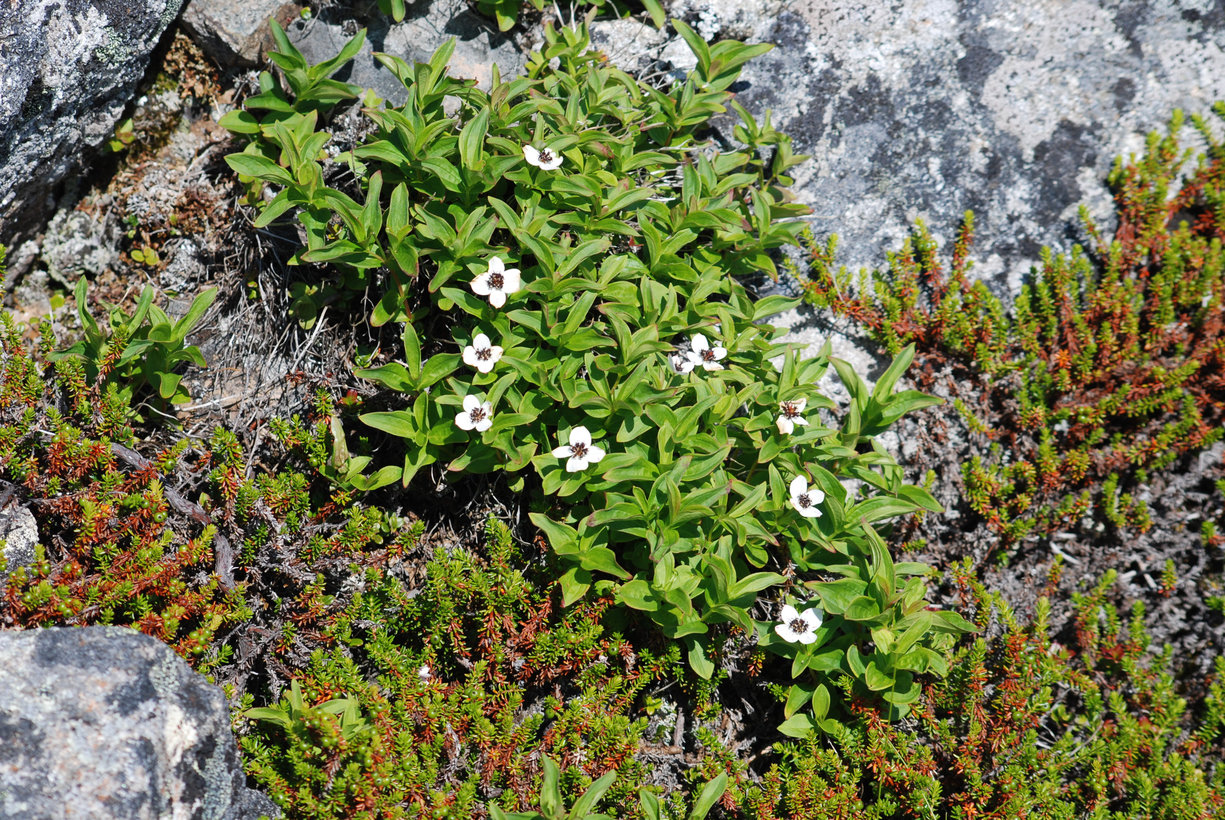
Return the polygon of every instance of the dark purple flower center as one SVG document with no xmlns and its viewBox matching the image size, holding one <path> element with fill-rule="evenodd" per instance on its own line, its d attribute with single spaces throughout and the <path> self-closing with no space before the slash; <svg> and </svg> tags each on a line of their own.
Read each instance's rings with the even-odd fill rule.
<svg viewBox="0 0 1225 820">
<path fill-rule="evenodd" d="M 703 360 L 707 362 L 714 361 L 716 357 L 713 349 L 706 349 L 701 352 L 701 356 Z"/>
<path fill-rule="evenodd" d="M 784 402 L 782 405 L 782 410 L 783 414 L 786 418 L 791 419 L 798 417 L 800 413 L 793 402 Z"/>
<path fill-rule="evenodd" d="M 476 407 L 470 411 L 470 420 L 475 424 L 485 419 L 487 414 L 483 407 Z"/>
<path fill-rule="evenodd" d="M 494 289 L 501 290 L 506 282 L 502 273 L 491 273 L 490 278 L 490 286 Z"/>
<path fill-rule="evenodd" d="M 587 445 L 580 443 L 572 443 L 570 446 L 572 458 L 576 458 L 581 459 L 585 458 L 588 452 L 588 448 Z"/>
<path fill-rule="evenodd" d="M 796 499 L 796 503 L 802 508 L 809 508 L 812 504 L 810 497 L 808 493 L 800 494 Z"/>
<path fill-rule="evenodd" d="M 539 157 L 541 164 L 547 164 L 553 162 L 554 156 L 549 149 L 546 148 L 539 151 Z"/>
<path fill-rule="evenodd" d="M 485 361 L 490 359 L 492 354 L 492 348 L 480 348 L 475 351 L 476 358 L 481 361 Z"/>
<path fill-rule="evenodd" d="M 794 632 L 798 634 L 803 634 L 808 632 L 808 623 L 802 618 L 796 618 L 789 622 L 788 627 Z"/>
</svg>

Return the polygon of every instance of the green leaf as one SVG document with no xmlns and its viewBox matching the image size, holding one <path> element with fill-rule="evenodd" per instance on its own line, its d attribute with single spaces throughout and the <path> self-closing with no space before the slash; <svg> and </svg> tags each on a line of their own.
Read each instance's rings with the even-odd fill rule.
<svg viewBox="0 0 1225 820">
<path fill-rule="evenodd" d="M 728 775 L 725 771 L 721 773 L 705 784 L 695 803 L 689 816 L 689 820 L 704 820 L 717 801 L 722 797 L 726 789 L 728 781 Z"/>
<path fill-rule="evenodd" d="M 490 119 L 490 107 L 484 107 L 462 129 L 459 138 L 459 148 L 461 161 L 464 167 L 474 170 L 480 170 L 485 166 L 483 146 Z"/>
<path fill-rule="evenodd" d="M 615 552 L 606 547 L 591 547 L 582 551 L 579 564 L 586 570 L 598 570 L 622 579 L 630 578 L 630 574 L 617 563 Z"/>
<path fill-rule="evenodd" d="M 616 779 L 617 775 L 615 771 L 610 771 L 594 782 L 574 804 L 568 816 L 572 820 L 587 820 L 592 810 L 596 804 Z"/>
<path fill-rule="evenodd" d="M 247 153 L 229 154 L 224 158 L 226 162 L 235 172 L 248 177 L 270 181 L 285 186 L 294 186 L 296 182 L 292 175 L 285 169 L 265 157 Z"/>
<path fill-rule="evenodd" d="M 361 421 L 371 427 L 409 441 L 418 442 L 424 431 L 420 429 L 411 412 L 403 410 L 367 413 L 359 416 Z"/>
<path fill-rule="evenodd" d="M 862 595 L 854 598 L 848 603 L 842 615 L 848 620 L 855 621 L 868 621 L 881 616 L 881 610 L 874 599 Z"/>
<path fill-rule="evenodd" d="M 616 594 L 616 600 L 620 603 L 635 609 L 645 611 L 657 611 L 660 605 L 653 595 L 649 585 L 645 580 L 635 579 L 621 585 Z"/>
<path fill-rule="evenodd" d="M 709 660 L 701 643 L 696 640 L 689 641 L 688 659 L 690 666 L 702 679 L 710 680 L 715 671 L 715 667 L 712 661 Z"/>
<path fill-rule="evenodd" d="M 808 737 L 818 726 L 809 715 L 805 713 L 797 713 L 788 719 L 778 727 L 779 732 L 786 736 L 803 739 Z"/>
<path fill-rule="evenodd" d="M 560 817 L 563 811 L 562 798 L 560 788 L 560 771 L 558 765 L 548 756 L 542 758 L 543 776 L 539 804 L 542 812 L 549 818 Z"/>
<path fill-rule="evenodd" d="M 865 582 L 848 578 L 830 582 L 819 582 L 811 584 L 812 590 L 822 599 L 823 607 L 827 612 L 837 615 L 842 615 L 856 598 L 863 595 L 867 587 Z"/>
</svg>

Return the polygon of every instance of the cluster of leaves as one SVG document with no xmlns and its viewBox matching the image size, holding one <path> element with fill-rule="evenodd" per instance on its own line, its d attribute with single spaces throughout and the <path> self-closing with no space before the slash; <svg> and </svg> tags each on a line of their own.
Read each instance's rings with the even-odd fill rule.
<svg viewBox="0 0 1225 820">
<path fill-rule="evenodd" d="M 452 42 L 422 65 L 378 55 L 410 92 L 404 106 L 364 108 L 377 130 L 335 163 L 359 182 L 361 201 L 328 184 L 330 170 L 319 158 L 331 135 L 318 129 L 318 101 L 340 90 L 328 76 L 355 50 L 360 34 L 335 59 L 312 68 L 279 36 L 288 93 L 267 76 L 261 94 L 221 121 L 251 142 L 228 163 L 248 180 L 276 185 L 255 224 L 295 215 L 307 234 L 300 261 L 328 263 L 353 282 L 384 289 L 371 322 L 403 322 L 404 360 L 359 372 L 391 391 L 395 410 L 365 413 L 363 422 L 402 441 L 404 459 L 367 477 L 343 470 L 351 485 L 368 490 L 400 479 L 406 486 L 419 469 L 438 462 L 454 473 L 510 472 L 512 489 L 525 491 L 557 559 L 565 604 L 593 594 L 645 613 L 668 638 L 682 643 L 690 666 L 705 679 L 714 676 L 729 632 L 747 633 L 793 664 L 787 731 L 802 735 L 827 718 L 835 673 L 852 674 L 864 692 L 879 692 L 898 716 L 919 693 L 914 674 L 942 670 L 941 643 L 969 627 L 956 614 L 928 611 L 922 564 L 894 565 L 872 523 L 919 509 L 939 509 L 927 492 L 902 482 L 901 470 L 874 439 L 905 413 L 934 401 L 913 391 L 892 392 L 911 357 L 905 352 L 871 392 L 844 362 L 833 363 L 855 401 L 838 430 L 794 416 L 835 406 L 814 389 L 828 358 L 800 359 L 762 319 L 795 303 L 781 296 L 754 301 L 734 276 L 750 269 L 776 273 L 770 252 L 795 240 L 803 207 L 789 202 L 787 169 L 796 163 L 788 139 L 732 103 L 743 121 L 734 131 L 744 150 L 719 152 L 701 138 L 711 117 L 724 111 L 741 65 L 769 47 L 705 42 L 681 22 L 674 23 L 698 59 L 694 72 L 661 91 L 612 68 L 590 47 L 586 28 L 545 29 L 545 47 L 529 57 L 526 76 L 505 82 L 495 73 L 489 93 L 446 73 Z M 769 611 L 784 594 L 819 605 L 828 616 L 810 641 L 792 644 L 750 613 L 765 592 Z"/>
<path fill-rule="evenodd" d="M 1076 642 L 1066 648 L 1051 640 L 1046 620 L 1051 604 L 1041 598 L 1032 623 L 1022 625 L 999 596 L 987 593 L 973 578 L 968 564 L 954 572 L 965 600 L 982 632 L 995 637 L 974 639 L 955 652 L 948 676 L 927 686 L 909 725 L 885 723 L 874 708 L 856 708 L 856 717 L 827 742 L 812 738 L 783 747 L 783 761 L 769 769 L 759 785 L 730 789 L 746 815 L 758 818 L 988 818 L 1141 817 L 1184 820 L 1208 820 L 1225 810 L 1225 659 L 1219 659 L 1201 713 L 1189 714 L 1169 672 L 1172 652 L 1151 652 L 1139 604 L 1127 620 L 1108 602 L 1113 573 L 1075 601 Z"/>
<path fill-rule="evenodd" d="M 1151 134 L 1143 158 L 1117 163 L 1109 178 L 1118 203 L 1118 226 L 1112 241 L 1106 241 L 1084 211 L 1081 216 L 1094 247 L 1090 252 L 1076 246 L 1068 257 L 1044 251 L 1041 267 L 1008 310 L 980 281 L 970 284 L 967 277 L 973 222 L 969 214 L 956 242 L 948 275 L 942 270 L 935 243 L 922 225 L 871 288 L 853 286 L 845 270 L 834 270 L 834 239 L 822 247 L 807 237 L 813 267 L 805 286 L 810 301 L 858 319 L 895 350 L 913 342 L 928 364 L 947 358 L 986 376 L 987 389 L 977 404 L 959 403 L 971 427 L 986 433 L 994 442 L 989 456 L 964 465 L 965 493 L 973 508 L 1007 541 L 1064 528 L 1095 508 L 1118 528 L 1146 529 L 1150 523 L 1145 505 L 1125 492 L 1129 485 L 1184 454 L 1207 447 L 1225 435 L 1225 207 L 1225 148 L 1204 119 L 1192 120 L 1209 147 L 1198 156 L 1179 147 L 1181 116 L 1176 114 L 1167 135 Z M 974 419 L 976 411 L 993 418 L 988 425 Z M 1225 119 L 1225 104 L 1217 103 L 1214 113 Z"/>
<path fill-rule="evenodd" d="M 153 302 L 154 288 L 145 286 L 131 315 L 118 306 L 109 308 L 106 326 L 101 325 L 89 311 L 86 300 L 87 280 L 82 277 L 75 290 L 75 301 L 85 334 L 75 344 L 52 355 L 50 360 L 64 363 L 64 372 L 83 372 L 86 385 L 105 392 L 113 405 L 133 408 L 133 419 L 143 418 L 134 408 L 150 399 L 155 410 L 188 401 L 190 397 L 181 385 L 182 375 L 174 371 L 187 362 L 204 368 L 205 362 L 198 348 L 184 342 L 217 296 L 217 288 L 209 288 L 198 295 L 183 316 L 174 321 Z"/>
</svg>

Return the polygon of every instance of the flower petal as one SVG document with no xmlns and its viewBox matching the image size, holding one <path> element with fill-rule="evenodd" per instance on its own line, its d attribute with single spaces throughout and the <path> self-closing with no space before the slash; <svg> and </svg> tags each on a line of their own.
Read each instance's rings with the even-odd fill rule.
<svg viewBox="0 0 1225 820">
<path fill-rule="evenodd" d="M 714 371 L 725 370 L 724 366 L 717 361 L 710 360 L 712 361 L 703 361 L 702 364 L 703 368 L 708 371 Z"/>
<path fill-rule="evenodd" d="M 811 503 L 814 505 L 822 503 L 825 499 L 825 495 L 823 491 L 813 488 L 808 493 Z"/>
<path fill-rule="evenodd" d="M 480 399 L 474 395 L 466 395 L 463 399 L 462 404 L 465 412 L 468 413 L 480 407 L 481 403 Z"/>
<path fill-rule="evenodd" d="M 489 294 L 489 304 L 496 308 L 500 308 L 506 303 L 506 295 L 504 291 L 500 290 L 492 290 Z"/>
<path fill-rule="evenodd" d="M 504 348 L 500 346 L 494 345 L 490 347 L 490 357 L 489 361 L 492 363 L 498 361 L 503 356 Z"/>
<path fill-rule="evenodd" d="M 815 608 L 810 608 L 799 615 L 807 625 L 809 632 L 814 631 L 822 624 L 822 617 L 820 611 Z"/>
<path fill-rule="evenodd" d="M 797 414 L 803 412 L 806 406 L 806 398 L 800 398 L 789 401 Z"/>
<path fill-rule="evenodd" d="M 710 347 L 707 339 L 703 333 L 696 333 L 691 339 L 691 345 L 694 352 L 699 354 L 703 351 L 708 350 Z"/>
<path fill-rule="evenodd" d="M 503 285 L 501 290 L 506 293 L 512 293 L 521 289 L 521 275 L 519 270 L 511 268 L 503 271 Z"/>
<path fill-rule="evenodd" d="M 488 267 L 488 273 L 492 274 L 505 272 L 505 267 L 503 262 L 500 257 L 495 256 L 490 259 Z"/>
<path fill-rule="evenodd" d="M 819 508 L 814 505 L 811 505 L 807 507 L 801 507 L 793 501 L 793 503 L 799 513 L 806 518 L 817 518 L 822 516 L 822 513 Z"/>
<path fill-rule="evenodd" d="M 577 472 L 583 470 L 587 465 L 587 459 L 584 457 L 581 458 L 576 456 L 568 459 L 566 467 L 567 472 Z"/>
<path fill-rule="evenodd" d="M 563 445 L 552 450 L 552 455 L 557 458 L 568 458 L 572 456 L 572 448 L 567 445 Z"/>
<path fill-rule="evenodd" d="M 780 620 L 782 623 L 789 624 L 800 617 L 796 608 L 788 604 L 783 606 L 780 615 Z"/>
<path fill-rule="evenodd" d="M 786 641 L 792 643 L 796 642 L 801 637 L 796 633 L 786 624 L 775 624 L 774 628 L 775 632 Z"/>
<path fill-rule="evenodd" d="M 536 148 L 530 145 L 524 145 L 523 150 L 524 158 L 529 164 L 540 167 L 540 153 Z"/>
<path fill-rule="evenodd" d="M 811 630 L 797 634 L 797 640 L 804 645 L 812 645 L 816 640 L 816 636 Z"/>
<path fill-rule="evenodd" d="M 794 478 L 790 483 L 789 488 L 789 493 L 793 499 L 806 493 L 808 488 L 808 482 L 805 476 L 799 475 Z"/>
<path fill-rule="evenodd" d="M 478 349 L 487 349 L 491 347 L 491 343 L 489 337 L 483 333 L 479 333 L 472 339 L 472 346 Z"/>
<path fill-rule="evenodd" d="M 563 158 L 560 153 L 552 152 L 553 159 L 550 162 L 542 162 L 538 165 L 543 170 L 556 170 L 562 163 Z"/>
<path fill-rule="evenodd" d="M 722 359 L 726 357 L 727 353 L 726 348 L 716 345 L 712 350 L 715 359 Z"/>
<path fill-rule="evenodd" d="M 591 434 L 585 426 L 577 426 L 571 430 L 569 437 L 569 442 L 571 446 L 579 445 L 588 446 L 592 443 Z"/>
<path fill-rule="evenodd" d="M 793 422 L 784 415 L 780 415 L 775 423 L 780 434 L 787 435 L 791 434 L 795 428 Z"/>
<path fill-rule="evenodd" d="M 492 425 L 492 414 L 488 414 L 473 426 L 477 432 L 483 432 L 489 429 Z"/>
<path fill-rule="evenodd" d="M 470 286 L 473 292 L 479 296 L 487 296 L 491 293 L 490 280 L 490 273 L 482 273 L 472 280 Z"/>
<path fill-rule="evenodd" d="M 475 425 L 469 413 L 464 412 L 459 414 L 455 418 L 455 423 L 458 428 L 465 431 L 469 431 L 473 429 Z"/>
<path fill-rule="evenodd" d="M 797 417 L 792 420 L 793 424 L 797 425 L 806 426 L 810 423 L 807 420 L 801 417 Z"/>
<path fill-rule="evenodd" d="M 482 362 L 477 358 L 475 346 L 470 345 L 465 347 L 462 356 L 463 362 L 468 365 L 480 369 Z"/>
<path fill-rule="evenodd" d="M 588 453 L 586 457 L 589 462 L 594 463 L 599 462 L 606 454 L 602 448 L 591 444 L 588 448 Z"/>
</svg>

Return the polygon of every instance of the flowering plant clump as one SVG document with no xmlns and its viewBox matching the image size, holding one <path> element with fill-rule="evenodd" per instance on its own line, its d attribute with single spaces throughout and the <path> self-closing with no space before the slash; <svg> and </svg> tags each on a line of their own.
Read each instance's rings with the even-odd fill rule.
<svg viewBox="0 0 1225 820">
<path fill-rule="evenodd" d="M 696 69 L 669 90 L 643 85 L 591 52 L 586 28 L 544 29 L 544 47 L 527 61 L 526 76 L 507 81 L 495 73 L 489 92 L 446 74 L 451 44 L 417 67 L 379 54 L 410 92 L 403 107 L 364 108 L 375 129 L 369 139 L 336 159 L 359 182 L 344 192 L 325 185 L 316 113 L 276 111 L 277 122 L 253 128 L 238 115 L 229 119 L 254 139 L 230 164 L 253 180 L 281 187 L 259 219 L 295 212 L 309 236 L 303 260 L 334 264 L 384 294 L 372 312 L 372 324 L 399 323 L 404 355 L 358 372 L 389 391 L 388 410 L 361 414 L 363 423 L 403 445 L 374 440 L 362 468 L 341 473 L 355 489 L 408 483 L 426 465 L 444 463 L 450 476 L 503 471 L 512 489 L 531 493 L 531 520 L 549 540 L 566 606 L 592 594 L 611 598 L 681 646 L 694 673 L 713 678 L 732 629 L 753 635 L 764 649 L 788 660 L 794 679 L 788 704 L 812 703 L 807 713 L 791 708 L 783 731 L 803 735 L 828 718 L 832 679 L 845 675 L 900 715 L 918 694 L 913 675 L 935 669 L 945 637 L 968 628 L 956 615 L 926 610 L 922 565 L 893 563 L 874 527 L 876 522 L 938 505 L 924 490 L 904 484 L 900 467 L 872 440 L 905 413 L 935 401 L 913 391 L 893 391 L 911 359 L 905 351 L 872 389 L 826 349 L 805 360 L 765 320 L 799 301 L 777 295 L 755 300 L 733 274 L 754 271 L 777 275 L 774 250 L 796 242 L 805 208 L 789 197 L 790 140 L 730 100 L 741 65 L 770 46 L 705 42 L 679 20 L 674 27 L 696 55 Z M 787 633 L 815 637 L 793 641 L 751 614 L 761 598 L 773 605 L 800 590 L 825 614 L 819 628 Z M 852 408 L 836 429 L 801 416 L 806 409 L 836 410 L 815 385 L 831 364 L 852 396 Z M 733 133 L 744 150 L 719 151 L 704 139 L 710 118 L 730 106 L 742 120 Z M 683 353 L 666 340 L 688 339 Z"/>
</svg>

